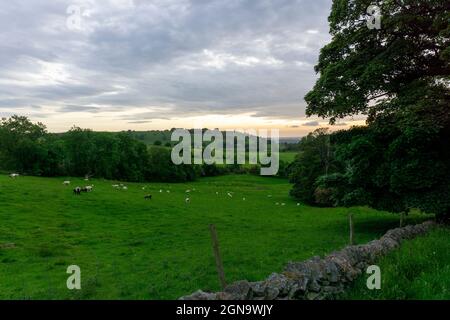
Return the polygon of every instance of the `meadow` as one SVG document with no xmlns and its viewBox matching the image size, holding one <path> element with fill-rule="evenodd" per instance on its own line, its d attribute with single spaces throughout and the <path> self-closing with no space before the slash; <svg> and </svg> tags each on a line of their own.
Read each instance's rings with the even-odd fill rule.
<svg viewBox="0 0 450 320">
<path fill-rule="evenodd" d="M 115 181 L 93 179 L 88 182 L 75 178 L 56 178 L 22 177 L 15 179 L 0 175 L 0 299 L 175 299 L 198 289 L 219 290 L 208 225 L 212 223 L 217 227 L 227 282 L 244 279 L 254 281 L 263 279 L 273 272 L 281 271 L 287 261 L 300 261 L 318 255 L 324 255 L 348 245 L 348 211 L 355 214 L 355 235 L 357 243 L 364 243 L 383 235 L 388 229 L 399 226 L 399 219 L 397 215 L 365 208 L 316 208 L 300 205 L 288 195 L 291 185 L 284 179 L 244 175 L 232 175 L 201 179 L 196 182 L 181 184 L 147 183 L 126 183 L 128 190 L 112 188 Z M 69 291 L 66 287 L 68 265 L 77 265 L 81 267 L 82 290 Z M 93 183 L 95 191 L 77 196 L 73 195 L 72 188 Z M 406 223 L 421 222 L 426 217 L 416 214 L 408 216 Z M 71 186 L 63 186 L 63 180 L 71 180 Z M 144 200 L 145 194 L 152 194 L 153 200 Z M 185 203 L 188 189 L 191 203 Z"/>
<path fill-rule="evenodd" d="M 380 300 L 384 299 L 393 300 L 450 300 L 450 293 L 449 289 L 450 281 L 450 227 L 440 227 L 426 235 L 403 243 L 400 249 L 390 253 L 377 262 L 381 270 L 381 290 L 367 290 L 366 283 L 366 279 L 363 277 L 357 280 L 347 292 L 340 297 L 341 299 L 362 300 Z"/>
</svg>

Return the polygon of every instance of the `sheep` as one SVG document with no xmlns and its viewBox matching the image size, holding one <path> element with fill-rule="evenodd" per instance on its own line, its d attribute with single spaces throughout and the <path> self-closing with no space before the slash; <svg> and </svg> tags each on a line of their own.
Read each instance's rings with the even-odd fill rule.
<svg viewBox="0 0 450 320">
<path fill-rule="evenodd" d="M 69 181 L 65 181 L 62 183 L 66 186 L 70 185 L 72 183 Z"/>
<path fill-rule="evenodd" d="M 186 204 L 187 203 L 190 203 L 190 198 L 189 197 L 185 199 Z"/>
<path fill-rule="evenodd" d="M 285 206 L 285 203 L 282 203 L 281 206 Z"/>
<path fill-rule="evenodd" d="M 16 178 L 20 176 L 20 175 L 16 173 L 13 173 L 11 174 L 10 175 L 11 178 Z"/>
<path fill-rule="evenodd" d="M 86 186 L 82 188 L 81 189 L 82 192 L 87 192 L 85 193 L 89 192 L 92 192 L 93 189 L 92 186 Z"/>
<path fill-rule="evenodd" d="M 246 201 L 246 198 L 244 196 L 243 201 Z"/>
<path fill-rule="evenodd" d="M 300 206 L 302 204 L 298 203 L 297 202 L 297 206 Z"/>
<path fill-rule="evenodd" d="M 81 193 L 81 188 L 80 187 L 76 187 L 75 189 L 74 187 L 73 193 L 76 195 L 80 195 Z"/>
<path fill-rule="evenodd" d="M 190 190 L 186 190 L 186 193 L 190 193 L 192 191 Z"/>
<path fill-rule="evenodd" d="M 158 191 L 161 193 L 163 193 L 163 190 L 161 189 Z"/>
<path fill-rule="evenodd" d="M 121 187 L 117 184 L 112 185 L 113 188 L 117 188 Z"/>
<path fill-rule="evenodd" d="M 143 199 L 147 200 L 151 200 L 152 199 L 152 195 L 149 194 L 143 197 L 145 198 Z"/>
<path fill-rule="evenodd" d="M 128 190 L 128 187 L 127 186 L 123 186 L 122 189 L 124 190 Z"/>
</svg>

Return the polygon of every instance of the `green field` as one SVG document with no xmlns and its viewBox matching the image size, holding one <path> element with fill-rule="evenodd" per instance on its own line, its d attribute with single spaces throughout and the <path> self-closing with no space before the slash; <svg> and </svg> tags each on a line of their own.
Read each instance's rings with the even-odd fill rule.
<svg viewBox="0 0 450 320">
<path fill-rule="evenodd" d="M 230 176 L 207 178 L 188 184 L 127 184 L 129 190 L 117 190 L 112 187 L 113 181 L 93 180 L 88 183 L 95 185 L 94 192 L 77 196 L 72 195 L 72 187 L 87 183 L 78 179 L 23 177 L 13 179 L 0 175 L 0 299 L 173 299 L 200 289 L 219 290 L 208 226 L 212 222 L 217 226 L 227 280 L 261 280 L 273 272 L 280 271 L 289 260 L 303 260 L 316 255 L 323 255 L 346 245 L 348 238 L 347 208 L 329 209 L 299 205 L 287 195 L 291 187 L 287 180 L 254 176 Z M 364 208 L 354 208 L 357 242 L 364 243 L 382 235 L 387 229 L 398 226 L 399 218 L 395 215 Z M 69 291 L 66 287 L 66 268 L 72 264 L 80 266 L 82 277 L 82 291 Z M 424 216 L 409 215 L 408 223 L 420 222 Z M 185 202 L 187 188 L 191 190 L 189 204 Z M 142 198 L 148 193 L 153 194 L 153 200 L 147 201 Z M 63 186 L 64 179 L 73 181 L 70 187 Z M 234 192 L 231 199 L 226 192 Z"/>
<path fill-rule="evenodd" d="M 296 152 L 282 151 L 284 152 L 280 152 L 280 160 L 285 162 L 290 163 L 294 161 L 296 156 L 297 156 L 298 152 Z"/>
</svg>

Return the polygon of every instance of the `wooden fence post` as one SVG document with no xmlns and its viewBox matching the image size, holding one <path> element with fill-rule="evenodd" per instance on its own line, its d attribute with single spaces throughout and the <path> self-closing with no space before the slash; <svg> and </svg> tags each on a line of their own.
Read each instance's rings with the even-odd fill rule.
<svg viewBox="0 0 450 320">
<path fill-rule="evenodd" d="M 400 219 L 400 228 L 403 227 L 404 224 L 405 212 L 401 212 Z"/>
<path fill-rule="evenodd" d="M 226 285 L 226 283 L 223 266 L 221 255 L 220 256 L 219 243 L 216 228 L 214 224 L 210 224 L 209 226 L 211 234 L 213 250 L 215 256 L 216 266 L 219 278 L 220 283 L 222 287 L 222 289 L 225 289 Z"/>
<path fill-rule="evenodd" d="M 354 228 L 353 215 L 351 212 L 349 215 L 349 229 L 350 233 L 349 238 L 350 245 L 354 245 Z"/>
</svg>

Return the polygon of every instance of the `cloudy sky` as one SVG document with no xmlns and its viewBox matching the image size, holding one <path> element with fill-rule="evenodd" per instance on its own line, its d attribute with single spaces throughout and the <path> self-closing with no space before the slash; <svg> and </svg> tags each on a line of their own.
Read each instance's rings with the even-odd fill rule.
<svg viewBox="0 0 450 320">
<path fill-rule="evenodd" d="M 299 136 L 327 123 L 323 119 L 305 118 L 304 94 L 314 85 L 316 77 L 313 67 L 317 60 L 320 48 L 329 41 L 327 20 L 332 0 L 67 0 L 19 0 L 0 2 L 0 114 L 4 117 L 14 114 L 28 115 L 32 120 L 44 122 L 51 131 L 65 131 L 74 125 L 99 130 L 145 130 L 177 127 L 244 128 L 279 128 L 284 136 Z"/>
</svg>

